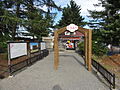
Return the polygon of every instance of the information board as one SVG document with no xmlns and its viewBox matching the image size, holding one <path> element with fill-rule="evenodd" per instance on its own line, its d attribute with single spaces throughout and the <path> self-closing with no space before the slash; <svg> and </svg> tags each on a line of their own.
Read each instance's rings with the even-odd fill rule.
<svg viewBox="0 0 120 90">
<path fill-rule="evenodd" d="M 27 43 L 9 43 L 9 58 L 11 59 L 25 55 L 27 55 Z"/>
<path fill-rule="evenodd" d="M 38 47 L 39 47 L 38 43 L 32 42 L 30 44 L 30 51 L 31 53 L 38 52 L 39 51 Z"/>
<path fill-rule="evenodd" d="M 46 49 L 46 43 L 44 42 L 42 42 L 40 43 L 41 49 L 42 50 Z"/>
</svg>

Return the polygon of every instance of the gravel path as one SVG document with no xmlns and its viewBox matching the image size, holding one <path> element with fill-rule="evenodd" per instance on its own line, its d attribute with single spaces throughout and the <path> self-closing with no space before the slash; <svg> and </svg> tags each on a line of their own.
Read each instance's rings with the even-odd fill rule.
<svg viewBox="0 0 120 90">
<path fill-rule="evenodd" d="M 59 68 L 56 72 L 53 68 L 53 53 L 52 51 L 49 55 L 42 60 L 37 62 L 31 66 L 29 67 L 25 70 L 19 73 L 12 78 L 7 78 L 0 81 L 0 90 L 109 90 L 106 86 L 97 79 L 91 72 L 87 71 L 83 65 L 83 59 L 77 54 L 73 52 L 66 52 L 60 53 L 60 63 Z"/>
</svg>

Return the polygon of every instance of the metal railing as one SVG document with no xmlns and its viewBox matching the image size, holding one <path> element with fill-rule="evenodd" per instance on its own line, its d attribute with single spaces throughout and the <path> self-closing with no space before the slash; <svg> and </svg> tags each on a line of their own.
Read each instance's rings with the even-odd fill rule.
<svg viewBox="0 0 120 90">
<path fill-rule="evenodd" d="M 110 85 L 111 88 L 111 84 L 114 90 L 115 88 L 115 74 L 114 74 L 110 72 L 105 68 L 97 62 L 94 60 L 92 60 L 92 64 L 95 69 L 97 69 L 97 70 L 105 79 Z"/>
</svg>

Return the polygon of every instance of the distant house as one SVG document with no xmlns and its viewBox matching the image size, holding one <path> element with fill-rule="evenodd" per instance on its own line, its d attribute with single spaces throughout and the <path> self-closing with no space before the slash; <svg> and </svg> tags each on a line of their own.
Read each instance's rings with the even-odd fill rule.
<svg viewBox="0 0 120 90">
<path fill-rule="evenodd" d="M 64 43 L 65 46 L 66 44 L 66 49 L 73 49 L 73 50 L 77 47 L 77 43 L 80 41 L 83 41 L 84 36 L 85 35 L 79 32 L 80 31 L 71 32 L 67 30 L 66 31 L 59 35 L 60 40 Z"/>
</svg>

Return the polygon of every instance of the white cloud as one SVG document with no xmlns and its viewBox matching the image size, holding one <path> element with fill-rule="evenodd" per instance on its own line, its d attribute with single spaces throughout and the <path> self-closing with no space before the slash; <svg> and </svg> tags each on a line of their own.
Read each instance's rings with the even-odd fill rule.
<svg viewBox="0 0 120 90">
<path fill-rule="evenodd" d="M 42 10 L 47 12 L 47 6 L 45 4 L 43 7 L 39 6 L 36 6 L 37 8 L 42 9 Z"/>
<path fill-rule="evenodd" d="M 57 5 L 59 6 L 59 4 L 62 8 L 67 6 L 67 3 L 68 5 L 70 0 L 61 0 L 57 1 L 59 0 L 54 0 Z"/>
<path fill-rule="evenodd" d="M 94 4 L 96 4 L 100 2 L 97 0 L 73 0 L 77 3 L 76 4 L 81 6 L 81 15 L 84 16 L 89 15 L 88 11 L 86 10 L 103 10 L 103 8 L 101 7 L 94 7 L 93 3 Z M 57 1 L 59 0 L 54 0 L 57 5 L 61 5 L 61 7 L 65 7 L 68 3 L 69 5 L 70 0 L 63 0 Z"/>
<path fill-rule="evenodd" d="M 100 2 L 97 0 L 74 0 L 77 4 L 78 5 L 82 6 L 81 7 L 81 15 L 84 16 L 89 15 L 88 10 L 99 10 L 99 11 L 104 9 L 101 7 L 96 7 L 92 4 L 98 4 Z"/>
</svg>

